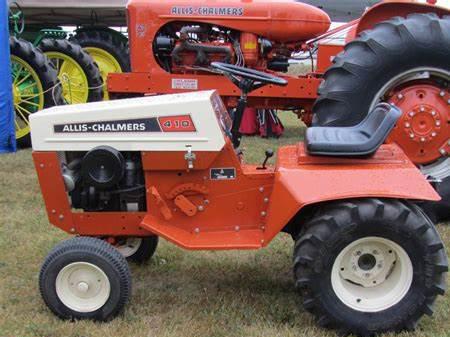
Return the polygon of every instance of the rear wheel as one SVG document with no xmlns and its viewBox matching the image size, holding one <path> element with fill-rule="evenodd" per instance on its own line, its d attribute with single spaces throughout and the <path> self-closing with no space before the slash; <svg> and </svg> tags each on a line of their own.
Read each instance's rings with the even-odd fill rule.
<svg viewBox="0 0 450 337">
<path fill-rule="evenodd" d="M 130 66 L 128 46 L 123 39 L 118 38 L 114 34 L 107 31 L 99 30 L 86 30 L 77 31 L 77 34 L 69 40 L 82 46 L 83 49 L 88 52 L 95 61 L 99 67 L 104 83 L 106 83 L 108 74 L 111 73 L 120 73 L 130 71 Z M 105 99 L 109 99 L 107 88 L 105 86 L 104 91 L 104 95 Z"/>
<path fill-rule="evenodd" d="M 60 39 L 43 39 L 39 46 L 51 61 L 57 70 L 59 79 L 62 84 L 63 92 L 63 96 L 66 102 L 72 104 L 85 103 L 103 100 L 103 82 L 98 68 L 91 57 L 79 46 L 66 40 Z"/>
<path fill-rule="evenodd" d="M 388 142 L 396 142 L 415 164 L 427 167 L 426 174 L 432 177 L 436 174 L 431 171 L 435 163 L 448 156 L 450 149 L 449 137 L 450 129 L 450 115 L 449 111 L 450 93 L 449 89 L 450 77 L 450 17 L 440 18 L 434 14 L 412 14 L 406 18 L 396 17 L 376 25 L 373 29 L 361 33 L 359 37 L 347 45 L 344 52 L 335 57 L 333 64 L 325 73 L 324 80 L 319 89 L 319 97 L 314 106 L 313 125 L 332 126 L 347 126 L 357 124 L 381 101 L 389 102 L 401 108 L 404 113 L 389 137 Z M 446 214 L 450 215 L 450 208 Z"/>
<path fill-rule="evenodd" d="M 366 199 L 343 202 L 326 205 L 305 225 L 305 229 L 297 239 L 294 252 L 294 270 L 296 285 L 303 296 L 305 308 L 316 316 L 321 325 L 337 328 L 343 332 L 366 336 L 389 331 L 413 330 L 423 314 L 432 314 L 435 298 L 445 292 L 445 273 L 449 267 L 443 244 L 434 226 L 417 206 L 392 200 Z"/>
<path fill-rule="evenodd" d="M 30 139 L 29 116 L 34 113 L 42 109 L 56 105 L 63 104 L 60 87 L 55 69 L 43 53 L 29 42 L 14 37 L 10 37 L 11 68 L 13 81 L 13 97 L 15 113 L 15 125 L 17 144 L 20 147 L 27 147 L 31 144 Z"/>
<path fill-rule="evenodd" d="M 119 239 L 115 245 L 116 249 L 126 258 L 132 261 L 139 263 L 143 263 L 149 260 L 154 254 L 156 250 L 158 243 L 158 236 L 152 236 L 148 237 L 128 237 Z"/>
</svg>

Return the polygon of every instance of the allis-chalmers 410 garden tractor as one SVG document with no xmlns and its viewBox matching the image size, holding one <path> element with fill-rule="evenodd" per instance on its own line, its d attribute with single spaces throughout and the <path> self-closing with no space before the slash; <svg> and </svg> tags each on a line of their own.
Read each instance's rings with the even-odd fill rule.
<svg viewBox="0 0 450 337">
<path fill-rule="evenodd" d="M 436 220 L 450 214 L 450 145 L 449 141 L 450 101 L 449 85 L 450 79 L 450 9 L 431 5 L 436 1 L 392 0 L 382 2 L 372 7 L 359 19 L 327 33 L 331 23 L 328 15 L 321 10 L 303 3 L 289 0 L 230 0 L 218 2 L 209 0 L 185 1 L 131 0 L 128 5 L 128 26 L 132 73 L 110 74 L 107 87 L 112 96 L 177 93 L 196 90 L 218 90 L 228 109 L 237 107 L 240 91 L 231 83 L 226 81 L 209 66 L 211 62 L 218 61 L 274 73 L 288 80 L 288 85 L 284 87 L 266 86 L 249 94 L 249 105 L 255 108 L 293 110 L 307 125 L 322 126 L 348 126 L 358 124 L 379 101 L 391 103 L 401 108 L 404 114 L 388 138 L 388 142 L 395 142 L 434 184 L 435 188 L 443 198 L 443 203 L 424 206 L 427 212 Z M 284 74 L 295 55 L 302 59 L 317 52 L 317 61 L 309 73 L 301 76 Z M 345 37 L 346 45 L 335 40 L 336 35 Z"/>
<path fill-rule="evenodd" d="M 434 225 L 418 205 L 421 201 L 438 201 L 439 196 L 421 173 L 396 144 L 381 145 L 400 117 L 401 110 L 382 102 L 358 125 L 350 127 L 314 127 L 307 129 L 306 141 L 279 149 L 275 168 L 266 165 L 273 152 L 267 151 L 265 161 L 260 166 L 246 165 L 238 148 L 240 143 L 239 124 L 247 102 L 247 95 L 266 86 L 286 86 L 288 81 L 273 75 L 224 63 L 213 63 L 212 67 L 226 75 L 242 92 L 235 118 L 231 121 L 227 110 L 216 90 L 138 98 L 50 108 L 31 115 L 33 155 L 50 222 L 65 231 L 78 236 L 61 243 L 50 252 L 42 267 L 39 280 L 41 293 L 45 302 L 54 313 L 62 318 L 107 320 L 120 312 L 130 296 L 131 286 L 130 274 L 125 257 L 142 262 L 154 255 L 159 236 L 187 249 L 199 250 L 258 249 L 267 246 L 279 232 L 287 232 L 295 239 L 294 258 L 295 285 L 301 293 L 304 307 L 316 316 L 321 324 L 362 335 L 414 328 L 422 314 L 431 314 L 436 296 L 444 293 L 448 263 L 443 244 Z"/>
<path fill-rule="evenodd" d="M 364 336 L 386 331 L 413 330 L 422 314 L 432 314 L 435 298 L 444 292 L 448 264 L 444 246 L 431 220 L 420 206 L 441 199 L 416 165 L 430 163 L 436 174 L 448 175 L 448 125 L 450 22 L 444 9 L 410 2 L 390 2 L 370 10 L 353 29 L 353 35 L 372 27 L 347 45 L 346 51 L 335 58 L 323 81 L 319 72 L 297 77 L 272 73 L 286 70 L 290 53 L 305 48 L 307 40 L 327 30 L 330 22 L 325 13 L 304 4 L 287 1 L 232 1 L 224 2 L 175 0 L 169 4 L 144 0 L 129 2 L 129 14 L 132 73 L 110 76 L 108 85 L 112 95 L 155 93 L 164 95 L 53 108 L 31 115 L 33 155 L 50 222 L 76 237 L 60 244 L 47 257 L 40 273 L 40 290 L 47 306 L 61 318 L 106 320 L 121 312 L 131 293 L 130 273 L 125 258 L 142 262 L 152 257 L 160 237 L 190 250 L 258 249 L 267 246 L 279 232 L 289 233 L 294 239 L 294 277 L 305 308 L 317 317 L 320 324 Z M 239 127 L 247 105 L 268 108 L 299 109 L 306 120 L 314 119 L 316 126 L 307 129 L 305 142 L 279 148 L 275 166 L 266 165 L 273 153 L 267 150 L 265 162 L 258 166 L 244 164 Z M 331 56 L 324 45 L 319 51 L 319 67 Z M 320 92 L 313 117 L 311 110 L 318 87 Z M 415 12 L 406 18 L 390 18 L 393 14 L 404 15 Z M 234 118 L 231 122 L 228 109 L 235 106 Z M 387 21 L 373 27 L 380 18 Z"/>
</svg>

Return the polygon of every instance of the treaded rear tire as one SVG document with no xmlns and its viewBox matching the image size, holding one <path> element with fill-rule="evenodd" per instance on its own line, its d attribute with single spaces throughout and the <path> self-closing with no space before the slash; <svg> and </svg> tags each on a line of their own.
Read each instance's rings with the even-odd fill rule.
<svg viewBox="0 0 450 337">
<path fill-rule="evenodd" d="M 42 40 L 39 46 L 44 53 L 51 52 L 56 52 L 67 55 L 75 61 L 81 67 L 87 78 L 89 89 L 88 97 L 86 102 L 79 102 L 83 103 L 99 101 L 103 100 L 103 82 L 98 68 L 91 56 L 78 45 L 67 40 L 61 39 L 49 39 L 47 38 Z"/>
<path fill-rule="evenodd" d="M 10 43 L 10 53 L 28 63 L 34 70 L 37 74 L 41 82 L 44 93 L 44 109 L 56 105 L 60 105 L 65 104 L 62 95 L 61 86 L 57 85 L 59 82 L 56 71 L 52 64 L 44 54 L 30 42 L 14 37 L 10 37 L 9 41 Z M 18 148 L 23 148 L 31 146 L 31 138 L 29 133 L 28 135 L 16 140 Z M 52 91 L 51 88 L 55 88 Z"/>
<path fill-rule="evenodd" d="M 89 237 L 76 237 L 62 242 L 51 251 L 46 258 L 39 275 L 39 286 L 42 297 L 47 306 L 51 309 L 54 314 L 63 319 L 91 319 L 101 321 L 106 321 L 111 319 L 120 313 L 123 309 L 131 294 L 131 277 L 128 265 L 125 259 L 113 246 L 102 240 Z M 83 312 L 75 311 L 66 306 L 58 296 L 56 289 L 56 282 L 58 275 L 64 267 L 76 262 L 83 262 L 91 264 L 101 269 L 106 275 L 110 283 L 111 291 L 108 299 L 104 305 L 97 310 L 90 312 Z"/>
<path fill-rule="evenodd" d="M 408 70 L 420 67 L 434 67 L 450 72 L 449 56 L 450 52 L 450 15 L 440 19 L 436 14 L 411 14 L 407 18 L 395 17 L 387 21 L 377 24 L 373 29 L 362 32 L 359 37 L 347 44 L 344 51 L 335 57 L 332 66 L 324 73 L 324 79 L 319 88 L 319 97 L 313 107 L 313 126 L 351 126 L 359 123 L 368 114 L 372 101 L 380 89 L 394 77 Z"/>
<path fill-rule="evenodd" d="M 336 328 L 345 334 L 352 333 L 362 336 L 371 336 L 378 333 L 391 331 L 414 330 L 420 317 L 424 314 L 432 315 L 435 298 L 445 293 L 445 273 L 448 269 L 448 263 L 443 244 L 434 226 L 417 206 L 395 200 L 363 199 L 337 202 L 324 205 L 311 220 L 307 221 L 303 230 L 296 241 L 294 252 L 294 273 L 296 285 L 303 297 L 303 306 L 316 317 L 321 326 Z M 399 245 L 409 255 L 413 268 L 412 283 L 404 297 L 398 303 L 378 312 L 365 312 L 356 310 L 343 303 L 336 294 L 331 282 L 331 270 L 338 255 L 350 244 L 364 237 L 379 237 L 387 239 Z"/>
<path fill-rule="evenodd" d="M 69 40 L 73 42 L 78 44 L 84 48 L 93 47 L 105 50 L 110 54 L 117 60 L 121 67 L 123 72 L 130 72 L 130 64 L 129 49 L 127 44 L 123 41 L 116 37 L 112 34 L 102 30 L 94 30 L 84 30 L 77 32 L 75 36 L 71 37 Z"/>
</svg>

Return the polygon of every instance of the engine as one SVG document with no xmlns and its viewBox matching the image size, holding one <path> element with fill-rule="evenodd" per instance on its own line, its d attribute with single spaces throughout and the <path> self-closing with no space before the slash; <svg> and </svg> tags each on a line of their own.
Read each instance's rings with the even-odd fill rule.
<svg viewBox="0 0 450 337">
<path fill-rule="evenodd" d="M 183 73 L 209 71 L 208 67 L 211 62 L 221 62 L 261 69 L 266 69 L 283 72 L 287 71 L 289 64 L 289 59 L 292 52 L 291 46 L 274 44 L 269 40 L 252 33 L 240 32 L 217 26 L 181 23 L 179 24 L 172 24 L 162 29 L 158 34 L 154 44 L 154 52 L 160 66 L 168 72 L 173 73 Z"/>
<path fill-rule="evenodd" d="M 72 203 L 72 208 L 96 212 L 103 211 L 118 212 L 122 211 L 129 212 L 146 211 L 145 186 L 140 154 L 139 152 L 120 152 L 108 146 L 100 146 L 86 153 L 82 152 L 70 152 L 66 153 L 66 164 L 63 164 L 62 171 L 63 178 Z"/>
<path fill-rule="evenodd" d="M 140 72 L 156 71 L 147 57 L 152 54 L 161 68 L 170 73 L 184 74 L 205 72 L 210 63 L 215 61 L 230 63 L 262 70 L 287 71 L 288 60 L 293 51 L 300 50 L 304 42 L 326 32 L 330 25 L 330 19 L 326 13 L 310 5 L 290 0 L 271 1 L 267 0 L 229 0 L 221 2 L 206 0 L 196 0 L 190 3 L 183 0 L 175 0 L 168 2 L 162 2 L 158 0 L 129 0 L 128 7 L 129 27 L 137 27 L 130 31 L 130 41 L 133 71 Z M 147 55 L 141 58 L 137 55 Z"/>
</svg>

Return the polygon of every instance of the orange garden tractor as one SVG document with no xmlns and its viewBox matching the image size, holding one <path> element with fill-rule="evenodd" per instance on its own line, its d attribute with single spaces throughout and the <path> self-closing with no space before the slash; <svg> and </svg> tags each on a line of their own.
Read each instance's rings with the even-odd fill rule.
<svg viewBox="0 0 450 337">
<path fill-rule="evenodd" d="M 148 94 L 162 94 L 201 90 L 217 90 L 228 108 L 234 108 L 238 105 L 239 90 L 210 67 L 211 62 L 218 61 L 278 74 L 289 82 L 285 87 L 265 86 L 249 94 L 248 103 L 254 108 L 292 110 L 309 126 L 348 126 L 358 124 L 380 102 L 388 102 L 401 108 L 403 115 L 386 141 L 398 144 L 407 155 L 433 184 L 444 200 L 439 204 L 427 204 L 424 208 L 436 220 L 450 213 L 450 139 L 450 95 L 449 91 L 450 69 L 450 9 L 428 3 L 411 0 L 388 0 L 375 5 L 366 11 L 361 18 L 330 32 L 330 19 L 324 11 L 304 3 L 290 0 L 230 0 L 218 2 L 209 0 L 174 0 L 170 1 L 148 0 L 131 0 L 128 4 L 128 27 L 132 72 L 109 75 L 108 88 L 110 95 L 120 97 Z M 286 74 L 294 58 L 312 57 L 318 52 L 310 73 L 300 76 Z M 346 46 L 334 43 L 336 34 L 345 37 Z"/>
<path fill-rule="evenodd" d="M 438 201 L 439 196 L 421 173 L 396 144 L 381 145 L 403 114 L 399 109 L 386 103 L 380 103 L 357 125 L 349 127 L 313 127 L 308 129 L 305 142 L 279 148 L 275 167 L 266 165 L 273 152 L 267 150 L 265 162 L 258 166 L 245 164 L 242 152 L 238 150 L 240 141 L 239 124 L 247 104 L 256 91 L 277 90 L 288 85 L 288 80 L 267 73 L 224 63 L 211 63 L 212 69 L 228 77 L 241 92 L 234 120 L 230 120 L 227 109 L 216 90 L 55 107 L 34 114 L 30 117 L 34 160 L 50 222 L 75 237 L 61 243 L 50 252 L 42 267 L 39 279 L 41 293 L 47 306 L 60 318 L 107 320 L 119 314 L 131 295 L 131 278 L 126 258 L 142 262 L 153 256 L 159 236 L 186 249 L 197 250 L 259 249 L 265 247 L 281 232 L 289 233 L 295 240 L 293 265 L 296 286 L 301 295 L 304 308 L 316 316 L 321 325 L 364 336 L 387 331 L 413 330 L 423 313 L 431 315 L 436 297 L 444 293 L 448 263 L 443 244 L 434 225 L 416 203 L 422 201 Z"/>
</svg>

